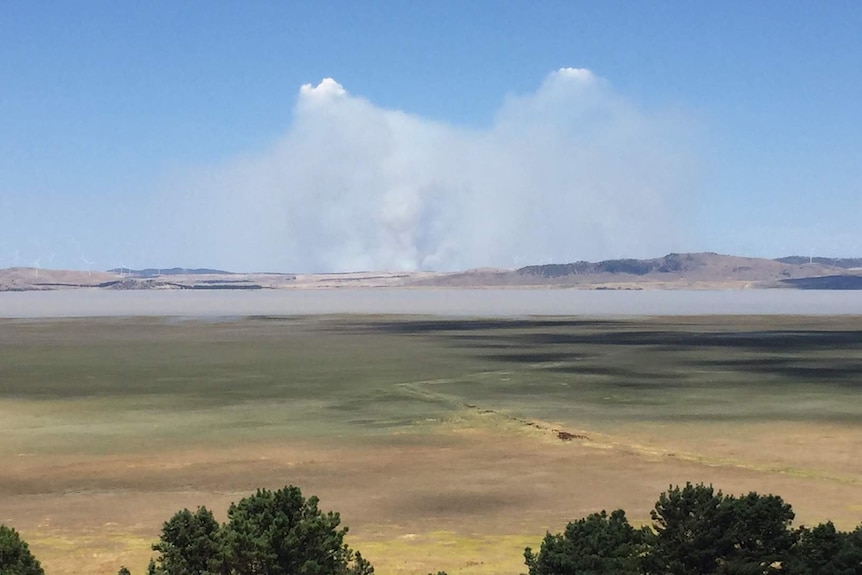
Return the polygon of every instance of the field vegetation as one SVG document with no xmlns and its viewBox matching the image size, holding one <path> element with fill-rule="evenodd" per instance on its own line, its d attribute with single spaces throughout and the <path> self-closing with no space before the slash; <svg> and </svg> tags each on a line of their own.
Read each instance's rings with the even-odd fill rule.
<svg viewBox="0 0 862 575">
<path fill-rule="evenodd" d="M 373 563 L 378 573 L 522 573 L 524 546 L 538 546 L 546 531 L 559 531 L 569 521 L 603 509 L 624 508 L 634 526 L 647 524 L 656 493 L 687 481 L 711 483 L 727 492 L 779 493 L 794 506 L 797 523 L 810 525 L 831 520 L 841 529 L 853 529 L 862 519 L 862 396 L 862 325 L 856 317 L 709 317 L 603 320 L 552 318 L 509 320 L 373 316 L 265 317 L 201 321 L 149 318 L 1 321 L 0 330 L 0 522 L 18 529 L 49 574 L 116 573 L 120 564 L 142 573 L 164 520 L 181 507 L 221 509 L 258 488 L 298 484 L 338 511 L 351 529 L 346 539 Z"/>
</svg>

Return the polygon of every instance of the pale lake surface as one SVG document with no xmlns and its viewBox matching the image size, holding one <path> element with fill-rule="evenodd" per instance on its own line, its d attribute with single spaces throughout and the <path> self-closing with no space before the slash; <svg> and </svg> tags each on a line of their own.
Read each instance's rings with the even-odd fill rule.
<svg viewBox="0 0 862 575">
<path fill-rule="evenodd" d="M 234 317 L 269 315 L 280 316 L 334 314 L 405 314 L 451 316 L 512 317 L 540 315 L 591 316 L 639 316 L 729 314 L 862 315 L 862 291 L 764 290 L 687 291 L 683 290 L 597 291 L 561 289 L 369 289 L 225 291 L 132 291 L 76 290 L 37 292 L 0 292 L 0 318 L 121 317 L 125 316 Z"/>
</svg>

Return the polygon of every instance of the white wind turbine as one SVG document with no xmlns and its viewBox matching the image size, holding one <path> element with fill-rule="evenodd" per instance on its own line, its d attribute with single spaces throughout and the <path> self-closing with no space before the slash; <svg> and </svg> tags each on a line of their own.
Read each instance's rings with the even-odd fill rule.
<svg viewBox="0 0 862 575">
<path fill-rule="evenodd" d="M 94 264 L 94 262 L 89 260 L 85 257 L 81 255 L 81 260 L 85 265 L 87 269 L 88 277 L 92 276 L 91 275 L 92 267 Z"/>
</svg>

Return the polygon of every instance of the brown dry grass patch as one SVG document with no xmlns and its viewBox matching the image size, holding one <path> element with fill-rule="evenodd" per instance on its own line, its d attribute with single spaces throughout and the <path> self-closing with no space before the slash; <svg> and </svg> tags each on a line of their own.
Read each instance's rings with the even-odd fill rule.
<svg viewBox="0 0 862 575">
<path fill-rule="evenodd" d="M 296 442 L 254 444 L 224 450 L 213 446 L 156 455 L 112 455 L 76 461 L 74 457 L 22 457 L 13 459 L 2 473 L 1 519 L 19 527 L 50 574 L 115 573 L 121 563 L 142 572 L 148 558 L 147 544 L 155 540 L 161 523 L 178 509 L 205 504 L 223 518 L 227 504 L 258 488 L 295 484 L 320 497 L 324 507 L 338 510 L 351 530 L 350 541 L 376 565 L 379 573 L 426 573 L 437 568 L 453 573 L 518 573 L 524 542 L 537 546 L 545 530 L 559 530 L 570 520 L 600 509 L 624 508 L 635 522 L 646 522 L 652 501 L 670 484 L 692 480 L 713 483 L 728 492 L 757 491 L 779 493 L 795 506 L 800 522 L 811 523 L 830 518 L 846 528 L 858 522 L 862 501 L 858 480 L 843 481 L 817 476 L 808 477 L 743 465 L 685 459 L 627 443 L 624 438 L 601 437 L 601 443 L 568 442 L 504 427 L 492 428 L 482 423 L 473 428 L 459 428 L 347 446 Z M 763 439 L 748 454 L 738 453 L 738 461 L 756 461 Z"/>
</svg>

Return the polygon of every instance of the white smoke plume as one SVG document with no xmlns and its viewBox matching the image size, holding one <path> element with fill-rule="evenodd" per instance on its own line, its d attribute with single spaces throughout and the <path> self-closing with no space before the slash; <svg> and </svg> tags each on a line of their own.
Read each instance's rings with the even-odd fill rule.
<svg viewBox="0 0 862 575">
<path fill-rule="evenodd" d="M 534 263 L 661 255 L 679 245 L 691 178 L 683 122 L 665 114 L 643 112 L 588 70 L 567 68 L 551 73 L 534 93 L 506 98 L 489 127 L 467 129 L 380 107 L 347 91 L 333 79 L 301 87 L 290 129 L 272 149 L 194 175 L 172 185 L 173 204 L 180 197 L 172 233 L 160 238 L 181 246 L 176 255 L 215 266 L 238 270 L 319 271 L 385 270 L 452 270 L 483 266 L 515 267 Z"/>
</svg>

